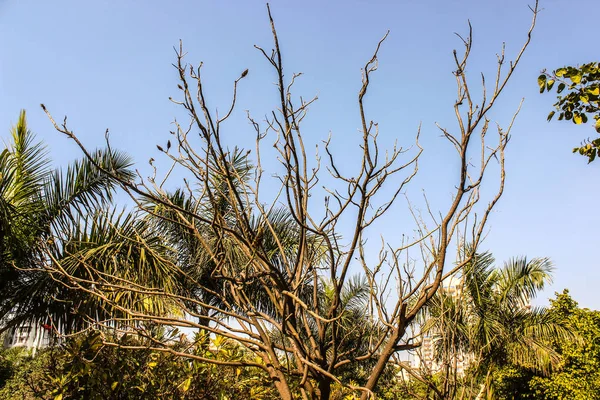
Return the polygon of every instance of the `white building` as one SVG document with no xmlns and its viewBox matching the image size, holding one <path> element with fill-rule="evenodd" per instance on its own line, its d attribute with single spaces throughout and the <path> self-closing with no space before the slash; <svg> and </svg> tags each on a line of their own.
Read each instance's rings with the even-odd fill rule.
<svg viewBox="0 0 600 400">
<path fill-rule="evenodd" d="M 46 347 L 50 344 L 52 335 L 51 334 L 52 328 L 48 325 L 31 322 L 25 322 L 17 326 L 9 329 L 4 336 L 3 346 L 6 348 L 17 347 L 24 347 L 33 349 L 34 353 L 38 349 Z"/>
<path fill-rule="evenodd" d="M 420 335 L 421 346 L 412 352 L 410 362 L 413 367 L 419 369 L 423 372 L 433 374 L 440 371 L 443 366 L 441 362 L 437 361 L 435 351 L 436 341 L 440 339 L 434 331 L 430 331 Z M 456 298 L 460 296 L 462 292 L 463 279 L 455 276 L 451 276 L 444 282 L 440 291 L 444 291 L 446 294 Z M 457 374 L 461 377 L 465 373 L 471 360 L 471 356 L 464 354 L 455 354 L 452 367 L 456 369 Z"/>
</svg>

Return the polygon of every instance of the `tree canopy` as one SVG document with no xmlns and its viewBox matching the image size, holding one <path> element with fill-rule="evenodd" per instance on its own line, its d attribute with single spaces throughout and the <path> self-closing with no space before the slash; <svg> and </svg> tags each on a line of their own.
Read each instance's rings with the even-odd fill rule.
<svg viewBox="0 0 600 400">
<path fill-rule="evenodd" d="M 565 289 L 562 293 L 556 293 L 556 298 L 551 301 L 551 312 L 564 321 L 572 332 L 577 335 L 578 340 L 567 340 L 553 341 L 552 345 L 561 356 L 560 368 L 550 376 L 544 377 L 538 376 L 531 379 L 530 386 L 540 398 L 551 399 L 562 399 L 567 398 L 577 400 L 600 398 L 600 312 L 579 308 L 577 303 L 571 298 L 569 291 Z"/>
<path fill-rule="evenodd" d="M 496 392 L 503 389 L 502 384 L 508 368 L 523 369 L 544 377 L 558 367 L 561 359 L 560 354 L 551 346 L 552 342 L 567 342 L 574 338 L 564 320 L 549 309 L 531 306 L 530 302 L 551 279 L 552 266 L 548 258 L 515 258 L 508 261 L 501 267 L 494 267 L 495 260 L 489 252 L 476 255 L 466 267 L 456 286 L 440 290 L 425 311 L 423 334 L 433 338 L 435 358 L 438 365 L 432 372 L 436 378 L 427 380 L 437 399 L 470 397 L 487 398 L 496 396 Z M 462 373 L 457 369 L 459 361 L 468 365 L 468 370 Z"/>
<path fill-rule="evenodd" d="M 325 137 L 314 157 L 305 131 L 305 118 L 317 100 L 294 96 L 295 85 L 302 75 L 285 73 L 280 38 L 269 8 L 266 6 L 272 39 L 272 51 L 257 47 L 275 81 L 272 110 L 262 121 L 246 113 L 252 144 L 248 149 L 233 145 L 241 134 L 227 123 L 237 113 L 237 95 L 251 75 L 242 65 L 225 112 L 215 112 L 201 62 L 197 67 L 188 63 L 182 44 L 176 49 L 177 96 L 170 99 L 189 120 L 177 119 L 157 148 L 166 164 L 150 160 L 150 177 L 138 171 L 125 154 L 114 150 L 107 136 L 105 149 L 91 150 L 63 118 L 60 124 L 43 104 L 42 108 L 57 131 L 76 143 L 83 156 L 65 170 L 54 169 L 44 157 L 43 146 L 34 143 L 23 114 L 15 131 L 14 144 L 1 152 L 0 238 L 5 293 L 2 314 L 16 316 L 5 327 L 27 320 L 48 322 L 56 335 L 68 335 L 75 339 L 62 342 L 60 357 L 63 360 L 46 383 L 52 395 L 93 397 L 91 389 L 109 386 L 116 395 L 134 399 L 136 387 L 159 398 L 169 389 L 185 398 L 189 390 L 201 396 L 205 387 L 192 385 L 191 379 L 208 377 L 207 386 L 221 367 L 223 380 L 235 381 L 245 388 L 266 383 L 265 395 L 286 399 L 330 399 L 344 396 L 366 400 L 384 393 L 401 369 L 407 370 L 401 355 L 420 346 L 415 324 L 427 310 L 434 315 L 436 305 L 450 304 L 443 298 L 443 281 L 462 272 L 468 285 L 469 308 L 452 308 L 466 318 L 454 331 L 462 341 L 456 347 L 472 354 L 477 381 L 492 375 L 506 361 L 540 370 L 555 363 L 555 351 L 544 343 L 543 333 L 558 331 L 546 314 L 538 309 L 525 312 L 525 300 L 544 284 L 549 267 L 547 259 L 516 260 L 498 272 L 491 269 L 488 256 L 478 253 L 492 213 L 505 191 L 506 154 L 518 108 L 503 125 L 490 123 L 490 117 L 529 44 L 538 13 L 537 2 L 521 48 L 509 62 L 502 51 L 490 83 L 482 77 L 483 88 L 470 84 L 470 56 L 473 53 L 473 30 L 461 38 L 462 51 L 453 51 L 456 98 L 451 105 L 455 125 L 438 127 L 454 159 L 452 196 L 434 211 L 426 197 L 427 214 L 407 202 L 406 214 L 414 217 L 404 227 L 397 223 L 395 211 L 418 173 L 423 150 L 416 130 L 414 140 L 385 150 L 379 141 L 379 125 L 368 116 L 371 94 L 377 83 L 378 55 L 383 51 L 387 33 L 363 65 L 357 100 L 357 158 L 350 164 Z M 383 237 L 377 251 L 366 244 L 377 232 L 378 223 L 392 223 L 403 241 Z M 125 211 L 112 202 L 116 189 L 129 196 L 132 204 Z M 136 364 L 147 374 L 142 376 L 126 371 Z M 120 375 L 127 374 L 136 384 L 126 388 Z M 166 374 L 159 377 L 154 368 L 163 360 Z M 183 338 L 181 331 L 198 331 L 193 340 Z M 129 353 L 119 361 L 114 349 Z M 479 393 L 492 387 L 485 380 Z M 257 378 L 242 385 L 251 372 Z"/>
<path fill-rule="evenodd" d="M 575 124 L 586 124 L 591 119 L 596 132 L 600 134 L 600 62 L 591 62 L 580 66 L 568 66 L 559 68 L 551 72 L 544 71 L 538 78 L 538 83 L 541 93 L 555 89 L 558 96 L 555 105 L 555 110 L 550 112 L 547 118 L 549 122 L 558 113 L 558 120 L 571 121 Z M 588 139 L 572 150 L 588 158 L 588 162 L 594 161 L 600 147 L 600 138 Z"/>
</svg>

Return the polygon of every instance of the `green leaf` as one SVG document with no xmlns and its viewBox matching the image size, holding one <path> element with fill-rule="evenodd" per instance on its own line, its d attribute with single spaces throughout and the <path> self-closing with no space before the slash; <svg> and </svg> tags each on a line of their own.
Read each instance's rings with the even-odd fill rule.
<svg viewBox="0 0 600 400">
<path fill-rule="evenodd" d="M 187 392 L 189 389 L 191 385 L 192 379 L 191 375 L 186 381 L 184 381 L 182 388 L 183 392 Z"/>
<path fill-rule="evenodd" d="M 600 95 L 600 87 L 596 87 L 594 88 L 589 88 L 585 91 L 589 94 L 596 96 Z"/>
<path fill-rule="evenodd" d="M 566 68 L 560 68 L 556 70 L 554 74 L 558 77 L 562 77 L 567 71 Z"/>
<path fill-rule="evenodd" d="M 543 93 L 545 89 L 546 83 L 546 76 L 547 75 L 543 74 L 539 76 L 537 80 L 539 88 L 540 88 L 540 93 Z"/>
<path fill-rule="evenodd" d="M 557 92 L 558 93 L 560 93 L 565 89 L 566 85 L 565 83 L 561 83 L 558 85 Z"/>
<path fill-rule="evenodd" d="M 581 114 L 582 121 L 583 123 L 587 123 L 588 119 L 587 115 L 583 113 L 584 114 Z"/>
</svg>

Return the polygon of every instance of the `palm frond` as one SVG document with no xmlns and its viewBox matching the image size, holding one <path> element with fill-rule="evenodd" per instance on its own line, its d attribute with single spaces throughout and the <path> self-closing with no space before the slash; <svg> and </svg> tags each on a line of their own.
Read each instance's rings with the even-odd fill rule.
<svg viewBox="0 0 600 400">
<path fill-rule="evenodd" d="M 169 250 L 150 228 L 147 222 L 139 218 L 137 214 L 112 209 L 97 211 L 74 224 L 67 240 L 55 244 L 52 249 L 54 258 L 73 278 L 84 280 L 78 283 L 89 291 L 104 290 L 106 301 L 79 290 L 72 290 L 59 283 L 53 283 L 54 298 L 61 300 L 66 308 L 83 320 L 92 320 L 96 318 L 129 318 L 129 314 L 123 314 L 119 308 L 159 315 L 178 313 L 174 303 L 165 296 L 145 294 L 148 290 L 173 294 L 178 292 L 178 273 L 168 256 Z M 64 320 L 63 326 L 74 326 L 75 322 Z M 58 318 L 68 318 L 69 313 L 61 314 L 55 312 Z M 106 289 L 114 285 L 121 289 Z M 85 280 L 97 283 L 88 285 Z"/>
<path fill-rule="evenodd" d="M 341 304 L 344 309 L 352 310 L 365 311 L 366 307 L 366 303 L 369 297 L 370 291 L 370 287 L 365 276 L 361 274 L 357 274 L 350 278 L 342 289 L 341 296 Z"/>
<path fill-rule="evenodd" d="M 135 176 L 131 169 L 132 161 L 126 154 L 109 149 L 95 151 L 92 155 L 92 161 L 86 158 L 74 162 L 65 170 L 56 170 L 44 184 L 44 197 L 47 205 L 46 214 L 49 223 L 55 228 L 66 228 L 80 217 L 84 216 L 89 212 L 105 206 L 111 202 L 114 191 L 118 187 L 118 182 L 98 169 L 96 165 L 110 171 L 121 179 L 130 180 Z"/>
<path fill-rule="evenodd" d="M 489 386 L 493 380 L 495 372 L 499 366 L 511 364 L 539 372 L 546 373 L 556 366 L 561 357 L 552 347 L 553 341 L 576 340 L 566 325 L 564 319 L 559 319 L 547 309 L 530 307 L 528 302 L 551 280 L 552 264 L 548 258 L 527 259 L 523 257 L 510 259 L 502 268 L 494 268 L 494 260 L 489 252 L 477 253 L 469 251 L 473 258 L 463 269 L 461 290 L 457 293 L 449 294 L 442 288 L 432 300 L 427 309 L 426 321 L 422 331 L 434 340 L 438 361 L 447 362 L 448 357 L 465 352 L 470 354 L 475 364 L 471 367 L 475 377 Z"/>
<path fill-rule="evenodd" d="M 553 270 L 552 262 L 547 258 L 536 258 L 529 260 L 524 257 L 519 258 L 514 258 L 504 264 L 504 267 L 500 270 L 500 274 L 497 287 L 500 292 L 500 297 L 501 301 L 512 301 L 515 306 L 527 304 L 535 295 L 539 291 L 543 289 L 546 284 L 552 281 L 551 274 Z"/>
<path fill-rule="evenodd" d="M 27 127 L 25 112 L 21 112 L 18 123 L 11 131 L 11 142 L 0 154 L 0 289 L 5 295 L 0 303 L 0 317 L 10 313 L 14 315 L 12 321 L 3 321 L 5 327 L 23 320 L 42 321 L 49 317 L 73 319 L 72 298 L 67 301 L 61 295 L 66 290 L 45 271 L 49 261 L 43 248 L 50 247 L 56 252 L 64 251 L 76 240 L 93 232 L 88 218 L 110 202 L 118 182 L 100 171 L 94 164 L 98 165 L 122 179 L 131 179 L 134 175 L 129 169 L 131 162 L 126 155 L 109 149 L 95 151 L 92 160 L 75 161 L 66 171 L 52 171 L 45 147 L 41 143 L 35 142 L 35 137 Z"/>
<path fill-rule="evenodd" d="M 35 135 L 27 128 L 26 114 L 25 110 L 21 110 L 17 124 L 11 130 L 11 136 L 12 142 L 8 150 L 14 163 L 15 175 L 17 179 L 15 191 L 20 192 L 20 195 L 27 198 L 37 193 L 39 187 L 43 182 L 50 170 L 50 163 L 46 147 L 40 142 L 35 142 Z"/>
</svg>

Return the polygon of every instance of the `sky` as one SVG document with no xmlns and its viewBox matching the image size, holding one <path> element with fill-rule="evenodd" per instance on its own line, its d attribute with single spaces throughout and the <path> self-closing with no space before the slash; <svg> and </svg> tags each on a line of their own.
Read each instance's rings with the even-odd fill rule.
<svg viewBox="0 0 600 400">
<path fill-rule="evenodd" d="M 27 109 L 30 128 L 46 143 L 57 166 L 81 156 L 76 146 L 54 130 L 39 105 L 43 102 L 59 121 L 68 114 L 69 125 L 89 148 L 102 145 L 106 128 L 110 128 L 112 145 L 129 153 L 144 172 L 149 158 L 159 156 L 155 145 L 167 141 L 172 120 L 182 112 L 167 99 L 178 94 L 174 47 L 182 40 L 189 63 L 201 63 L 211 106 L 225 111 L 231 96 L 232 83 L 247 67 L 250 73 L 240 86 L 237 111 L 227 125 L 229 144 L 245 144 L 254 133 L 245 118 L 245 109 L 259 119 L 277 105 L 273 72 L 254 45 L 272 48 L 265 2 L 252 0 L 240 1 L 64 1 L 0 0 L 0 126 L 0 139 L 5 140 L 21 109 Z M 388 147 L 395 141 L 409 147 L 418 126 L 422 123 L 421 141 L 425 148 L 420 177 L 409 190 L 415 197 L 424 189 L 433 204 L 448 202 L 457 166 L 451 162 L 452 151 L 434 124 L 453 127 L 452 109 L 456 93 L 451 52 L 463 45 L 454 33 L 467 34 L 470 19 L 475 34 L 469 73 L 476 78 L 481 70 L 491 77 L 497 55 L 505 41 L 507 58 L 513 58 L 525 40 L 532 15 L 527 6 L 534 0 L 385 0 L 311 0 L 300 2 L 276 0 L 270 2 L 280 39 L 286 72 L 303 72 L 296 94 L 306 97 L 319 96 L 309 115 L 304 132 L 316 143 L 331 134 L 337 154 L 350 165 L 357 143 L 359 123 L 356 98 L 360 85 L 360 69 L 371 56 L 378 41 L 389 30 L 367 98 L 368 117 L 379 122 L 381 143 Z M 490 118 L 505 127 L 523 97 L 525 102 L 514 126 L 507 156 L 506 192 L 491 217 L 489 233 L 482 247 L 491 250 L 499 261 L 516 256 L 550 257 L 556 267 L 553 284 L 541 294 L 536 303 L 545 305 L 554 292 L 568 288 L 579 305 L 600 310 L 600 260 L 598 253 L 600 214 L 595 207 L 600 194 L 600 161 L 592 165 L 570 151 L 584 139 L 595 134 L 592 127 L 545 121 L 556 97 L 550 94 L 539 95 L 536 79 L 541 70 L 599 60 L 596 43 L 585 42 L 597 31 L 596 0 L 542 1 L 538 22 L 526 54 Z M 392 223 L 378 227 L 382 234 L 397 235 L 398 224 Z"/>
</svg>

